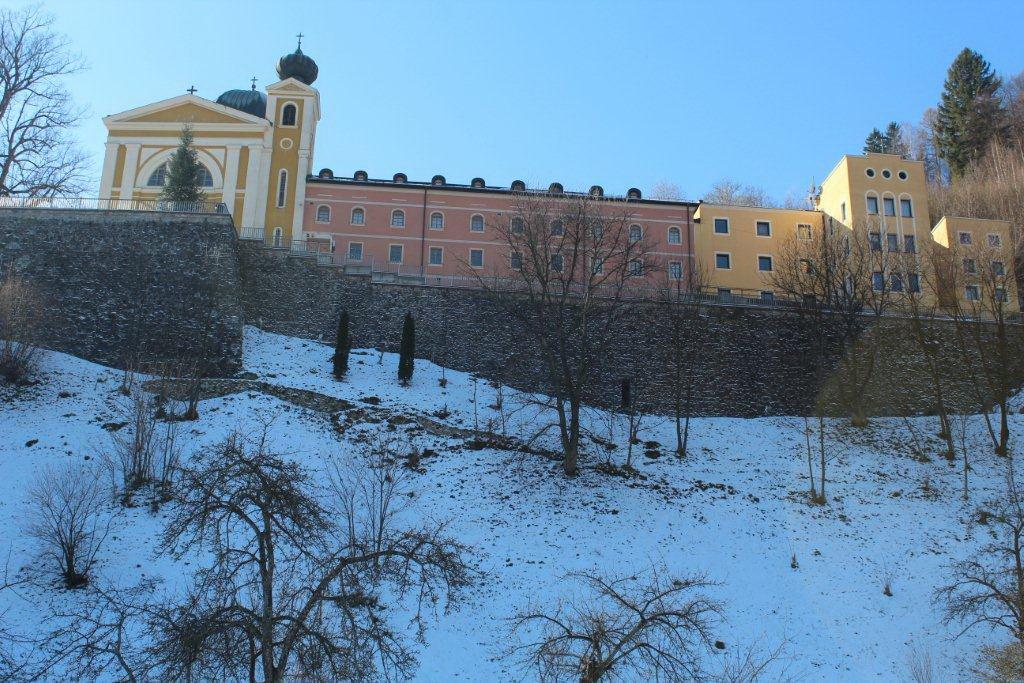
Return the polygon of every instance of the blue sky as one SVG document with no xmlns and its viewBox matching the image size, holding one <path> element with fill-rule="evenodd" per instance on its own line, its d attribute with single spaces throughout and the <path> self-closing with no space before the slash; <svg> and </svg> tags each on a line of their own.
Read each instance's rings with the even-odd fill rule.
<svg viewBox="0 0 1024 683">
<path fill-rule="evenodd" d="M 869 130 L 890 120 L 913 121 L 937 101 L 948 64 L 965 45 L 981 52 L 1001 74 L 1024 70 L 1018 32 L 1024 21 L 1024 2 L 869 1 L 563 2 L 472 2 L 174 1 L 52 0 L 45 5 L 90 66 L 70 82 L 74 95 L 91 113 L 79 133 L 99 168 L 105 133 L 100 117 L 179 94 L 191 85 L 211 100 L 226 89 L 246 87 L 254 74 L 262 88 L 275 80 L 276 59 L 295 48 L 295 33 L 304 32 L 303 49 L 319 63 L 322 112 L 313 166 L 330 167 L 340 176 L 363 168 L 376 178 L 400 171 L 419 181 L 439 172 L 455 183 L 479 176 L 502 186 L 517 178 L 542 186 L 557 180 L 570 190 L 601 183 L 610 194 L 635 186 L 646 192 L 658 181 L 676 182 L 686 198 L 698 199 L 716 180 L 726 178 L 761 186 L 777 198 L 803 195 L 812 177 L 820 181 L 842 153 L 859 152 Z"/>
</svg>

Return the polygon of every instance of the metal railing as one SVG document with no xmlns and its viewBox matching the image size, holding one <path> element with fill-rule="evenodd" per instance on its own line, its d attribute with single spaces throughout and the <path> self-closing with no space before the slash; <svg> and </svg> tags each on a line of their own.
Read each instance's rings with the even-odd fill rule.
<svg viewBox="0 0 1024 683">
<path fill-rule="evenodd" d="M 78 210 L 117 211 L 142 211 L 228 215 L 230 213 L 225 202 L 188 201 L 175 201 L 159 199 L 113 199 L 70 197 L 30 197 L 2 196 L 0 200 L 0 208 Z"/>
</svg>

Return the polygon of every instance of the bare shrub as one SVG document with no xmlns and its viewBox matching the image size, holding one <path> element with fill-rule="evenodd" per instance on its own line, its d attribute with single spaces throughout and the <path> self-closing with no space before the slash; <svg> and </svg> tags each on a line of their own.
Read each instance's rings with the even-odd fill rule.
<svg viewBox="0 0 1024 683">
<path fill-rule="evenodd" d="M 120 406 L 121 413 L 126 420 L 125 426 L 111 433 L 109 447 L 100 453 L 100 458 L 110 471 L 116 491 L 119 491 L 122 504 L 132 506 L 134 493 L 154 479 L 154 461 L 158 448 L 156 410 L 152 399 L 140 386 L 133 384 Z"/>
<path fill-rule="evenodd" d="M 79 464 L 73 464 L 60 468 L 45 468 L 28 491 L 32 507 L 29 518 L 28 533 L 41 543 L 45 554 L 57 564 L 67 588 L 80 588 L 89 582 L 89 574 L 107 532 L 102 513 L 105 500 L 104 488 L 98 475 L 92 468 Z"/>
<path fill-rule="evenodd" d="M 738 647 L 728 654 L 723 653 L 719 672 L 710 679 L 718 683 L 756 683 L 770 676 L 770 680 L 782 681 L 790 680 L 787 676 L 789 666 L 786 650 L 788 643 L 784 640 L 774 647 L 764 646 L 762 642 L 755 642 L 746 646 Z"/>
<path fill-rule="evenodd" d="M 933 683 L 936 679 L 933 661 L 931 651 L 914 643 L 907 658 L 907 668 L 908 678 L 914 683 Z"/>
<path fill-rule="evenodd" d="M 987 646 L 982 648 L 978 663 L 978 668 L 974 673 L 985 683 L 1019 683 L 1024 681 L 1024 646 L 1018 641 L 1013 641 L 1003 646 Z"/>
<path fill-rule="evenodd" d="M 521 641 L 505 654 L 516 660 L 526 669 L 535 672 L 541 681 L 577 680 L 586 683 L 608 680 L 611 675 L 624 679 L 679 681 L 699 680 L 706 675 L 704 661 L 714 647 L 710 632 L 721 611 L 720 605 L 700 593 L 713 584 L 701 576 L 678 578 L 665 576 L 663 569 L 652 568 L 647 576 L 608 579 L 593 573 L 574 573 L 567 576 L 586 592 L 572 600 L 532 606 L 513 617 L 513 634 Z"/>
<path fill-rule="evenodd" d="M 24 382 L 34 370 L 39 350 L 39 328 L 42 311 L 42 306 L 32 287 L 23 279 L 17 276 L 10 276 L 0 283 L 0 378 L 9 383 L 17 383 Z"/>
</svg>

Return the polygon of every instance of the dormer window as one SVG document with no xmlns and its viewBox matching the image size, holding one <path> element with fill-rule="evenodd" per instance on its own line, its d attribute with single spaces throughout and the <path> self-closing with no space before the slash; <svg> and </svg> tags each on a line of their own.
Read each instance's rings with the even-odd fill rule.
<svg viewBox="0 0 1024 683">
<path fill-rule="evenodd" d="M 282 126 L 296 126 L 297 109 L 295 105 L 289 103 L 284 106 L 282 110 L 281 121 Z"/>
</svg>

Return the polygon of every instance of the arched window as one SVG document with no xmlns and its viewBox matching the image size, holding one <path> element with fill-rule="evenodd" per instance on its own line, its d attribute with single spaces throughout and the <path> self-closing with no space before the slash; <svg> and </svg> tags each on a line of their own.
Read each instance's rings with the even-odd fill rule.
<svg viewBox="0 0 1024 683">
<path fill-rule="evenodd" d="M 356 207 L 352 209 L 351 216 L 351 225 L 365 225 L 365 214 L 364 209 Z"/>
<path fill-rule="evenodd" d="M 284 126 L 296 126 L 296 118 L 297 110 L 295 104 L 287 104 L 282 108 L 281 125 Z"/>
<path fill-rule="evenodd" d="M 316 217 L 316 221 L 322 223 L 327 223 L 330 221 L 331 213 L 330 207 L 326 205 L 320 205 L 317 209 Z"/>
<path fill-rule="evenodd" d="M 282 247 L 282 227 L 276 227 L 273 232 L 273 247 Z"/>
<path fill-rule="evenodd" d="M 630 243 L 635 243 L 639 242 L 642 238 L 642 227 L 638 225 L 631 225 L 629 229 L 629 239 Z"/>
<path fill-rule="evenodd" d="M 279 174 L 279 183 L 277 195 L 277 208 L 283 208 L 286 202 L 287 180 L 287 170 L 282 169 Z"/>
<path fill-rule="evenodd" d="M 167 165 L 163 164 L 153 171 L 150 175 L 147 181 L 147 186 L 152 187 L 161 187 L 165 185 L 167 172 Z"/>
<path fill-rule="evenodd" d="M 444 218 L 442 213 L 438 212 L 433 212 L 430 216 L 430 228 L 435 230 L 439 230 L 443 229 L 444 225 Z"/>
<path fill-rule="evenodd" d="M 391 226 L 396 227 L 405 227 L 405 215 L 404 211 L 396 209 L 392 211 L 391 218 Z"/>
<path fill-rule="evenodd" d="M 675 226 L 671 226 L 668 230 L 668 243 L 676 245 L 681 244 L 681 232 L 680 228 Z"/>
<path fill-rule="evenodd" d="M 554 220 L 551 225 L 551 235 L 554 236 L 560 237 L 564 235 L 564 223 L 560 220 Z"/>
<path fill-rule="evenodd" d="M 474 214 L 471 218 L 470 227 L 471 232 L 484 232 L 484 219 L 482 215 L 478 214 Z"/>
<path fill-rule="evenodd" d="M 200 163 L 197 173 L 200 187 L 213 187 L 213 180 L 211 172 L 204 166 Z"/>
</svg>

